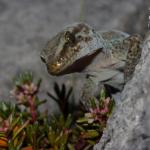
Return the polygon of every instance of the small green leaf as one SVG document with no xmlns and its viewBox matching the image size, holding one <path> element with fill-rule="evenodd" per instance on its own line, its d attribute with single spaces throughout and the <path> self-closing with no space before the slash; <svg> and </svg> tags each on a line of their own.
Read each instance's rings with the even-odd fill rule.
<svg viewBox="0 0 150 150">
<path fill-rule="evenodd" d="M 69 114 L 65 122 L 64 128 L 65 127 L 66 128 L 70 128 L 71 124 L 73 119 L 72 120 L 72 116 L 73 115 Z"/>
<path fill-rule="evenodd" d="M 76 123 L 76 127 L 81 131 L 84 132 L 85 130 L 83 127 L 77 124 Z"/>
<path fill-rule="evenodd" d="M 102 88 L 100 92 L 100 100 L 104 100 L 106 97 L 106 92 L 105 88 Z"/>
<path fill-rule="evenodd" d="M 98 132 L 95 130 L 88 130 L 83 133 L 84 138 L 85 138 L 89 139 L 90 137 L 90 139 L 95 138 L 99 136 L 99 132 Z"/>
<path fill-rule="evenodd" d="M 75 122 L 80 123 L 87 123 L 88 121 L 88 119 L 84 117 L 82 118 L 80 118 Z"/>
<path fill-rule="evenodd" d="M 69 150 L 75 150 L 74 145 L 69 143 L 68 142 L 67 146 Z"/>
</svg>

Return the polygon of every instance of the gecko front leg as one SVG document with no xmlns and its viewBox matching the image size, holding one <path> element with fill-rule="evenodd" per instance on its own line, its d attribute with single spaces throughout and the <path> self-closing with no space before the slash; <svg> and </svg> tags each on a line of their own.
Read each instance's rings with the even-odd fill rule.
<svg viewBox="0 0 150 150">
<path fill-rule="evenodd" d="M 100 91 L 103 87 L 103 86 L 104 85 L 100 84 L 99 83 L 95 77 L 95 76 L 87 74 L 86 77 L 86 81 L 83 86 L 82 92 L 80 100 L 85 107 L 86 108 L 88 108 L 90 104 L 89 105 L 89 101 L 95 98 L 99 95 Z"/>
<path fill-rule="evenodd" d="M 82 91 L 82 95 L 80 100 L 81 100 L 83 104 L 87 106 L 89 100 L 92 99 L 97 98 L 101 95 L 99 95 L 102 88 L 105 88 L 108 93 L 109 97 L 113 93 L 109 93 L 110 91 L 112 92 L 121 91 L 124 85 L 124 77 L 122 73 L 117 70 L 107 69 L 107 68 L 105 69 L 101 69 L 100 71 L 94 72 L 88 72 L 90 73 L 86 75 L 86 82 L 84 84 Z"/>
</svg>

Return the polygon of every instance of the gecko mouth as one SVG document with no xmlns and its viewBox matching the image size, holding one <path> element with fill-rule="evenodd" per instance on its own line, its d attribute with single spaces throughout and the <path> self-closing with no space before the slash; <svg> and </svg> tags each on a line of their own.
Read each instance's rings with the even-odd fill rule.
<svg viewBox="0 0 150 150">
<path fill-rule="evenodd" d="M 53 75 L 57 76 L 62 75 L 68 74 L 76 72 L 82 72 L 94 59 L 101 51 L 101 49 L 96 50 L 94 53 L 93 53 L 89 55 L 84 56 L 70 64 L 71 65 L 65 65 L 65 62 L 63 65 L 63 62 L 55 61 L 55 63 L 47 63 L 46 66 L 47 64 L 47 69 L 50 74 Z"/>
</svg>

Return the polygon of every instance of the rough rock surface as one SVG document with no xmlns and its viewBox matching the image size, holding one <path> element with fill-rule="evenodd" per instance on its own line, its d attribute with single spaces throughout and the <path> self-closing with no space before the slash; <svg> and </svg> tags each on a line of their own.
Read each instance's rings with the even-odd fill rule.
<svg viewBox="0 0 150 150">
<path fill-rule="evenodd" d="M 131 81 L 128 82 L 123 90 L 120 103 L 118 103 L 112 116 L 108 121 L 108 125 L 100 141 L 94 148 L 94 150 L 150 150 L 150 108 L 149 110 L 150 104 L 150 67 L 149 69 L 150 63 L 150 35 L 145 42 L 143 48 L 141 60 L 137 66 L 135 71 L 134 76 Z"/>
</svg>

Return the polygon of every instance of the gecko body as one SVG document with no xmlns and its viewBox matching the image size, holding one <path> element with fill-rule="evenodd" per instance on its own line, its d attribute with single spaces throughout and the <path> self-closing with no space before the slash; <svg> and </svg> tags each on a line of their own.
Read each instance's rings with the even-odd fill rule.
<svg viewBox="0 0 150 150">
<path fill-rule="evenodd" d="M 89 98 L 93 96 L 93 89 L 98 87 L 100 83 L 109 85 L 121 91 L 126 82 L 131 79 L 134 71 L 135 67 L 139 60 L 141 55 L 141 46 L 142 42 L 140 35 L 135 35 L 131 36 L 126 33 L 119 31 L 115 30 L 105 31 L 101 31 L 97 32 L 90 26 L 84 23 L 76 23 L 67 27 L 60 32 L 50 40 L 49 40 L 47 44 L 44 48 L 41 53 L 41 57 L 42 61 L 46 64 L 48 72 L 52 75 L 63 75 L 72 73 L 76 72 L 80 73 L 84 73 L 86 75 L 87 81 L 83 90 L 83 97 Z"/>
</svg>

